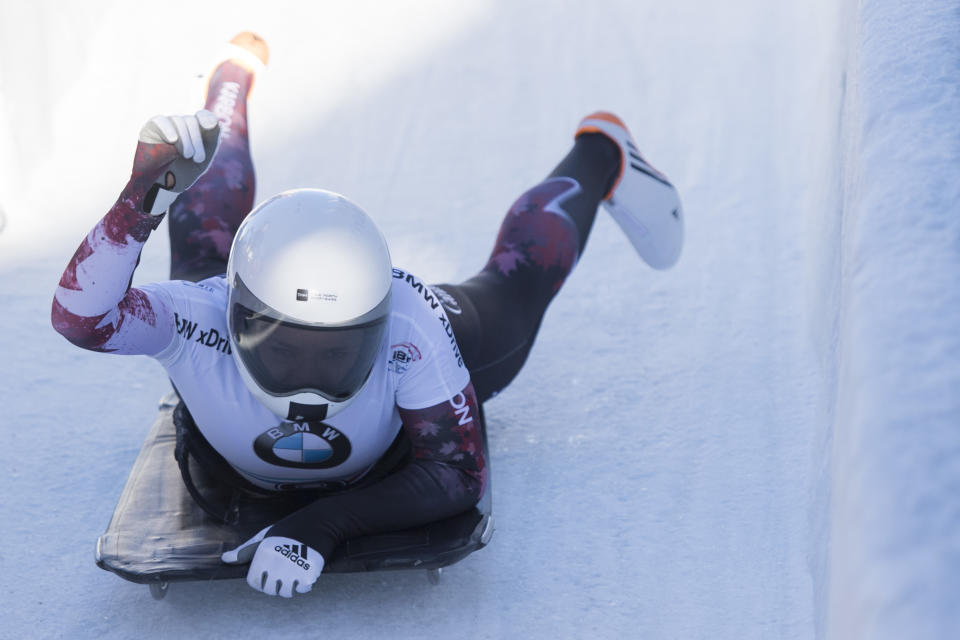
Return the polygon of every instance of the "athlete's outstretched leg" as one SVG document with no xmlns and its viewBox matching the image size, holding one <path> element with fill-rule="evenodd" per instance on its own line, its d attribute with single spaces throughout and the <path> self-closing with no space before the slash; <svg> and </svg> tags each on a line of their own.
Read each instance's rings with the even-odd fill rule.
<svg viewBox="0 0 960 640">
<path fill-rule="evenodd" d="M 600 203 L 616 180 L 620 166 L 620 153 L 616 144 L 603 135 L 588 133 L 577 138 L 574 147 L 546 179 L 519 197 L 505 217 L 489 260 L 479 274 L 459 285 L 441 285 L 434 287 L 446 305 L 455 333 L 480 401 L 486 400 L 504 387 L 516 376 L 527 357 L 546 309 L 572 270 L 585 245 Z"/>
<path fill-rule="evenodd" d="M 489 261 L 480 273 L 460 285 L 435 287 L 448 313 L 480 402 L 497 393 L 516 376 L 530 351 L 545 311 L 583 251 L 598 208 L 601 202 L 630 240 L 640 257 L 652 267 L 665 269 L 677 261 L 683 240 L 683 216 L 676 190 L 664 176 L 646 162 L 637 149 L 624 123 L 611 113 L 597 112 L 584 119 L 578 128 L 573 149 L 545 180 L 521 196 L 509 211 L 503 223 Z"/>
<path fill-rule="evenodd" d="M 178 197 L 168 212 L 171 255 L 171 279 L 198 281 L 225 272 L 232 240 L 241 222 L 253 207 L 255 183 L 248 139 L 246 102 L 257 70 L 267 62 L 267 47 L 259 37 L 247 31 L 234 38 L 229 56 L 213 70 L 209 78 L 205 107 L 219 117 L 221 128 L 219 147 L 210 167 L 192 187 Z M 243 502 L 247 497 L 245 481 L 232 470 L 198 430 L 182 400 L 175 413 L 177 433 L 176 457 L 187 489 L 201 507 L 217 521 L 235 523 L 243 518 Z"/>
<path fill-rule="evenodd" d="M 168 214 L 171 255 L 171 279 L 199 280 L 224 272 L 233 237 L 243 219 L 254 205 L 255 179 L 249 147 L 247 124 L 247 100 L 257 67 L 262 67 L 267 58 L 266 45 L 255 34 L 243 33 L 232 39 L 230 57 L 216 67 L 209 78 L 205 108 L 211 111 L 219 118 L 221 125 L 220 144 L 212 164 L 200 179 L 171 206 Z"/>
</svg>

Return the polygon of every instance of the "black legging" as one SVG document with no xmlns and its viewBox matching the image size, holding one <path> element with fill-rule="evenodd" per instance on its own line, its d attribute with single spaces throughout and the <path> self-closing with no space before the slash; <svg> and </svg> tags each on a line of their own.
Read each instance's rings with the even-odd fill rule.
<svg viewBox="0 0 960 640">
<path fill-rule="evenodd" d="M 482 403 L 503 389 L 517 374 L 527 358 L 547 307 L 572 269 L 583 250 L 599 204 L 618 171 L 619 152 L 612 142 L 596 133 L 579 137 L 574 147 L 548 178 L 522 195 L 511 208 L 502 225 L 490 259 L 478 274 L 458 285 L 444 284 L 432 286 L 445 307 L 479 400 Z"/>
</svg>

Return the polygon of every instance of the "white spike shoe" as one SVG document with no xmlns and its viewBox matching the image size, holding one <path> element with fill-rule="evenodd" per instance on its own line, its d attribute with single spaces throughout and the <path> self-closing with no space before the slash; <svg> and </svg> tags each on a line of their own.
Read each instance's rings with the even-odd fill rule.
<svg viewBox="0 0 960 640">
<path fill-rule="evenodd" d="M 251 91 L 256 76 L 264 70 L 269 58 L 269 50 L 265 41 L 258 35 L 249 31 L 245 31 L 238 34 L 220 48 L 211 65 L 211 69 L 206 75 L 206 89 L 205 96 L 209 97 L 210 83 L 220 65 L 229 61 L 252 74 L 249 87 Z M 235 96 L 228 96 L 228 101 Z"/>
<path fill-rule="evenodd" d="M 258 35 L 248 30 L 235 35 L 221 51 L 221 60 L 229 59 L 255 74 L 264 70 L 269 58 L 269 50 L 265 41 Z"/>
<path fill-rule="evenodd" d="M 589 115 L 580 122 L 575 137 L 588 133 L 601 133 L 617 144 L 621 152 L 620 172 L 610 191 L 606 195 L 602 204 L 622 229 L 642 259 L 654 269 L 667 269 L 676 263 L 681 253 L 684 235 L 683 211 L 677 191 L 667 178 L 648 163 L 639 152 L 626 125 L 616 115 L 600 111 Z"/>
</svg>

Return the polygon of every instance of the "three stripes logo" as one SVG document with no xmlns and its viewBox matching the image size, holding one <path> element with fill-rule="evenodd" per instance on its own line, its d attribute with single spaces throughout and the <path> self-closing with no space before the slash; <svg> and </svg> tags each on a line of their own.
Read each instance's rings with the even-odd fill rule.
<svg viewBox="0 0 960 640">
<path fill-rule="evenodd" d="M 665 176 L 651 166 L 645 161 L 631 141 L 627 139 L 626 143 L 628 152 L 631 159 L 630 166 L 635 170 L 645 174 L 657 181 L 671 187 L 672 186 Z"/>
<path fill-rule="evenodd" d="M 299 545 L 295 544 L 286 544 L 282 545 L 278 545 L 276 550 L 280 551 L 282 555 L 287 556 L 294 554 L 306 559 L 308 547 L 302 544 Z"/>
<path fill-rule="evenodd" d="M 299 566 L 308 571 L 311 567 L 307 561 L 307 555 L 308 549 L 307 545 L 299 544 L 277 544 L 274 550 Z"/>
</svg>

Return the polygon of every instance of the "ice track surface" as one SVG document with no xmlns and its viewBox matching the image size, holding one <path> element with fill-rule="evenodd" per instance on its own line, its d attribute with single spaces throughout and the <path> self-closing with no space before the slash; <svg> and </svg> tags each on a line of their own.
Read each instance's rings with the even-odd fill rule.
<svg viewBox="0 0 960 640">
<path fill-rule="evenodd" d="M 99 1 L 78 5 L 3 3 L 0 7 L 0 266 L 2 382 L 0 637 L 473 638 L 895 638 L 912 627 L 928 638 L 957 638 L 958 552 L 958 360 L 957 239 L 955 175 L 958 151 L 955 126 L 932 136 L 918 165 L 910 127 L 957 119 L 957 84 L 956 11 L 925 0 L 900 17 L 893 1 L 705 2 L 362 2 L 348 4 L 174 2 L 150 7 Z M 316 186 L 344 192 L 371 213 L 388 236 L 396 263 L 433 282 L 465 279 L 482 265 L 512 199 L 546 175 L 569 148 L 578 119 L 598 107 L 616 112 L 630 125 L 645 156 L 679 186 L 687 217 L 687 245 L 676 269 L 655 273 L 640 262 L 610 219 L 601 213 L 581 263 L 548 313 L 537 345 L 518 381 L 487 405 L 497 530 L 490 546 L 447 570 L 435 588 L 421 572 L 322 576 L 310 596 L 287 601 L 263 597 L 240 582 L 174 584 L 164 602 L 93 565 L 93 552 L 168 383 L 151 361 L 81 352 L 49 328 L 49 304 L 61 271 L 83 236 L 109 207 L 127 178 L 140 124 L 156 113 L 192 112 L 202 104 L 203 81 L 220 44 L 242 29 L 255 29 L 271 44 L 270 68 L 257 79 L 248 109 L 259 200 L 287 187 Z M 906 222 L 875 189 L 912 171 L 936 187 Z M 166 277 L 166 225 L 148 242 L 135 283 Z M 875 60 L 888 58 L 908 91 L 878 91 Z M 899 260 L 932 238 L 943 239 L 899 281 Z M 902 483 L 890 501 L 883 469 L 894 460 Z M 910 289 L 938 273 L 931 291 Z M 916 370 L 904 351 L 926 356 Z M 933 296 L 937 315 L 918 312 Z"/>
</svg>

